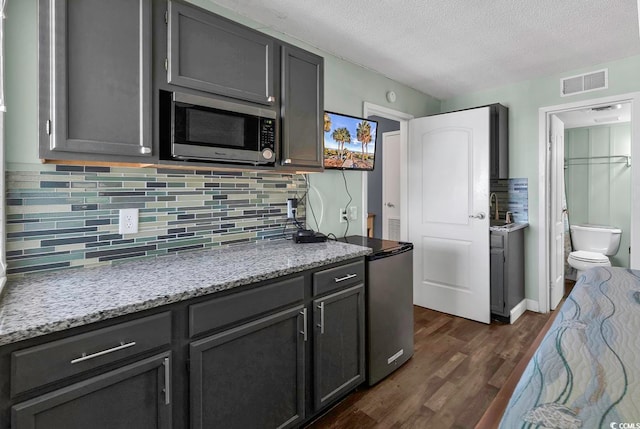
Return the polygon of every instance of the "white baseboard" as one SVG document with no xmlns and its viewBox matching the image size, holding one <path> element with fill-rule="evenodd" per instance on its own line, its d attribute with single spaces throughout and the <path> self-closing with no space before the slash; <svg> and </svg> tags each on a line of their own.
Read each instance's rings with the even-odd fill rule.
<svg viewBox="0 0 640 429">
<path fill-rule="evenodd" d="M 539 305 L 538 301 L 533 300 L 529 299 L 526 299 L 526 309 L 531 311 L 538 312 L 539 312 Z"/>
<path fill-rule="evenodd" d="M 527 309 L 527 300 L 523 299 L 520 303 L 515 306 L 510 312 L 510 324 L 513 324 Z"/>
</svg>

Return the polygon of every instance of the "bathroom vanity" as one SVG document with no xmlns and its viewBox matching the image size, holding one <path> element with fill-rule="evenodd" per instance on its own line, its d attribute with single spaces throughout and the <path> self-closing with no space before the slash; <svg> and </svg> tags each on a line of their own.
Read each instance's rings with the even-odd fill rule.
<svg viewBox="0 0 640 429">
<path fill-rule="evenodd" d="M 524 231 L 529 223 L 509 223 L 511 224 L 495 225 L 490 228 L 490 304 L 492 318 L 512 324 L 523 311 L 514 310 L 524 299 L 525 292 L 524 287 Z"/>
</svg>

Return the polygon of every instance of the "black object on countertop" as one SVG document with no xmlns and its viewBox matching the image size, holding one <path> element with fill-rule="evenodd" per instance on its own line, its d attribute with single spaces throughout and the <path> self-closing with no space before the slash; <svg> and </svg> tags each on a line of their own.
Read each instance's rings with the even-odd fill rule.
<svg viewBox="0 0 640 429">
<path fill-rule="evenodd" d="M 316 232 L 310 229 L 300 229 L 293 233 L 292 238 L 295 243 L 311 243 L 326 242 L 328 238 L 323 234 L 319 232 Z"/>
</svg>

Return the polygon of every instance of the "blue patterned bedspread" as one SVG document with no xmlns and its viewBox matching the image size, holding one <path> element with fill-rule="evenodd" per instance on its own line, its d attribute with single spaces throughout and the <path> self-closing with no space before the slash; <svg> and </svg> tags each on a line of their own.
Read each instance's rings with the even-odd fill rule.
<svg viewBox="0 0 640 429">
<path fill-rule="evenodd" d="M 500 429 L 529 428 L 614 428 L 640 428 L 640 271 L 617 268 L 596 268 L 587 271 L 580 279 L 561 308 L 560 312 L 527 366 L 511 398 L 500 424 Z"/>
</svg>

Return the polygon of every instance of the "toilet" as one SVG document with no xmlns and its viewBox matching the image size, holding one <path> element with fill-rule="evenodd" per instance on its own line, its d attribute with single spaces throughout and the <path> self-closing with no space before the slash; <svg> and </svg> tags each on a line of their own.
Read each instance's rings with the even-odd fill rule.
<svg viewBox="0 0 640 429">
<path fill-rule="evenodd" d="M 611 263 L 608 257 L 616 254 L 619 248 L 622 230 L 618 228 L 609 226 L 582 224 L 582 225 L 570 225 L 572 242 L 574 251 L 570 253 L 567 260 L 570 266 L 577 270 L 577 279 L 581 276 L 586 269 L 599 266 L 610 267 Z"/>
</svg>

